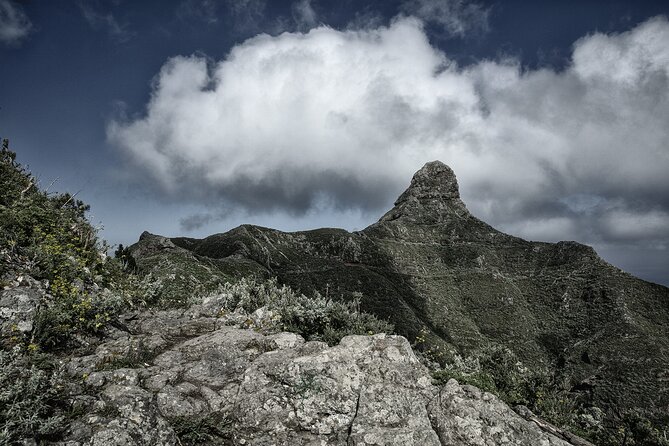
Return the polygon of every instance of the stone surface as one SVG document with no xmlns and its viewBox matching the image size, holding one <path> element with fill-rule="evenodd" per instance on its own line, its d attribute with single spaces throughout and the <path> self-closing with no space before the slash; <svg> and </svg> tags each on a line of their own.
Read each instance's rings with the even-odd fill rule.
<svg viewBox="0 0 669 446">
<path fill-rule="evenodd" d="M 461 201 L 456 177 L 451 168 L 440 162 L 434 161 L 427 164 L 413 176 L 409 188 L 395 201 L 395 207 L 381 218 L 380 222 L 391 221 L 401 218 L 413 222 L 428 223 L 437 223 L 450 217 L 461 218 L 470 216 L 465 204 Z"/>
<path fill-rule="evenodd" d="M 461 386 L 455 380 L 451 380 L 440 389 L 437 397 L 430 402 L 429 409 L 433 424 L 442 444 L 491 445 L 514 445 L 541 446 L 564 445 L 565 442 L 551 435 L 547 435 L 533 423 L 529 423 L 518 415 L 493 395 L 483 392 L 475 387 L 466 385 Z"/>
<path fill-rule="evenodd" d="M 129 332 L 113 331 L 92 355 L 72 359 L 67 369 L 71 377 L 83 381 L 75 397 L 84 414 L 72 421 L 63 443 L 72 446 L 224 444 L 245 445 L 372 445 L 423 446 L 512 444 L 517 445 L 565 445 L 569 444 L 541 430 L 534 424 L 521 418 L 493 396 L 451 380 L 444 388 L 435 387 L 428 371 L 419 361 L 404 337 L 381 334 L 372 336 L 347 336 L 332 348 L 321 342 L 306 342 L 293 332 L 263 335 L 251 330 L 227 326 L 225 317 L 215 319 L 213 331 L 206 323 L 193 323 L 192 314 L 202 312 L 202 307 L 181 311 L 144 312 L 127 317 Z M 192 328 L 183 332 L 175 328 L 190 321 Z M 173 327 L 169 330 L 154 331 L 156 327 Z"/>
<path fill-rule="evenodd" d="M 33 326 L 33 321 L 41 299 L 44 294 L 39 286 L 35 285 L 31 286 L 20 286 L 23 284 L 17 283 L 16 286 L 11 286 L 4 290 L 0 290 L 0 342 L 3 340 L 8 340 L 14 337 L 22 338 L 24 334 L 32 332 Z"/>
</svg>

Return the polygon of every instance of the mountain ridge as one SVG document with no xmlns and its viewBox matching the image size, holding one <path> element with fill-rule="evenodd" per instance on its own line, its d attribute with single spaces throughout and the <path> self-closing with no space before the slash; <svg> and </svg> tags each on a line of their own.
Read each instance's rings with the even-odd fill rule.
<svg viewBox="0 0 669 446">
<path fill-rule="evenodd" d="M 223 277 L 235 277 L 243 268 L 243 274 L 261 278 L 276 277 L 279 282 L 306 293 L 317 292 L 334 299 L 350 300 L 353 293 L 362 293 L 361 309 L 393 323 L 397 332 L 413 341 L 424 337 L 424 349 L 445 365 L 457 357 L 475 357 L 491 350 L 510 350 L 526 367 L 551 370 L 554 379 L 568 381 L 568 391 L 581 407 L 603 407 L 614 422 L 630 411 L 641 410 L 654 420 L 664 420 L 669 402 L 669 391 L 658 377 L 669 376 L 669 288 L 638 279 L 606 262 L 591 247 L 572 241 L 553 243 L 528 241 L 501 232 L 472 215 L 460 198 L 457 180 L 451 168 L 436 160 L 419 169 L 393 207 L 375 223 L 358 232 L 327 228 L 289 233 L 247 224 L 203 239 L 171 238 L 170 243 L 197 259 L 213 263 Z M 136 255 L 140 269 L 152 270 L 146 263 L 153 255 Z M 135 255 L 145 243 L 145 239 L 130 249 Z"/>
</svg>

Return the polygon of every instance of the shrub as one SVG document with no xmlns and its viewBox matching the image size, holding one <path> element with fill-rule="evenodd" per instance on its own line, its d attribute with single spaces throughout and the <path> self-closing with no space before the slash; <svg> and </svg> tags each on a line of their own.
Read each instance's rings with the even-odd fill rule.
<svg viewBox="0 0 669 446">
<path fill-rule="evenodd" d="M 16 154 L 10 151 L 6 143 L 0 152 L 0 275 L 5 279 L 25 273 L 42 282 L 47 293 L 36 318 L 33 338 L 45 349 L 65 346 L 74 333 L 96 334 L 112 319 L 121 307 L 124 274 L 118 263 L 106 258 L 107 245 L 97 238 L 97 230 L 87 220 L 85 214 L 90 207 L 70 194 L 53 194 L 40 190 L 36 179 L 15 160 Z"/>
<path fill-rule="evenodd" d="M 669 427 L 667 416 L 662 420 L 658 420 L 650 421 L 640 408 L 622 413 L 614 417 L 607 417 L 602 426 L 582 430 L 578 433 L 598 445 L 607 446 L 616 446 L 620 445 L 631 446 L 669 446 Z"/>
<path fill-rule="evenodd" d="M 459 383 L 472 385 L 494 394 L 511 406 L 522 404 L 547 421 L 559 427 L 573 432 L 601 446 L 615 446 L 623 444 L 627 446 L 645 445 L 652 446 L 669 446 L 669 431 L 653 427 L 666 425 L 666 420 L 652 422 L 639 410 L 617 414 L 606 414 L 601 424 L 593 426 L 584 426 L 581 421 L 589 408 L 579 404 L 575 395 L 570 390 L 571 386 L 569 382 L 549 373 L 547 369 L 530 370 L 523 366 L 509 349 L 491 348 L 476 356 L 464 359 L 456 354 L 442 369 L 432 372 L 436 385 L 442 385 L 452 378 L 456 379 Z"/>
<path fill-rule="evenodd" d="M 288 331 L 300 334 L 307 340 L 321 340 L 333 345 L 339 342 L 344 336 L 352 334 L 369 334 L 393 331 L 392 325 L 360 310 L 361 294 L 355 293 L 350 301 L 334 301 L 324 297 L 317 293 L 310 297 L 297 293 L 287 286 L 278 286 L 276 280 L 261 282 L 243 279 L 235 283 L 227 283 L 221 286 L 217 293 L 224 297 L 222 310 L 236 312 L 248 315 L 249 325 L 259 329 L 274 331 Z M 271 317 L 253 321 L 252 314 L 261 309 Z"/>
<path fill-rule="evenodd" d="M 137 266 L 134 257 L 132 256 L 128 247 L 124 247 L 121 243 L 118 247 L 114 252 L 115 258 L 119 260 L 120 263 L 123 270 L 128 271 L 134 272 L 137 270 Z"/>
<path fill-rule="evenodd" d="M 545 369 L 532 370 L 525 368 L 513 353 L 509 349 L 491 348 L 473 358 L 464 359 L 457 357 L 442 369 L 434 372 L 433 376 L 438 384 L 445 384 L 451 377 L 463 384 L 469 384 L 494 394 L 511 406 L 518 405 L 526 406 L 546 420 L 560 427 L 569 427 L 574 425 L 576 410 L 576 401 L 569 391 L 570 387 L 567 382 L 557 379 Z"/>
<path fill-rule="evenodd" d="M 18 347 L 10 351 L 0 351 L 0 445 L 7 445 L 14 444 L 25 438 L 47 439 L 56 436 L 65 428 L 65 419 L 62 406 L 64 382 L 61 374 L 46 357 L 36 354 L 22 355 Z"/>
</svg>

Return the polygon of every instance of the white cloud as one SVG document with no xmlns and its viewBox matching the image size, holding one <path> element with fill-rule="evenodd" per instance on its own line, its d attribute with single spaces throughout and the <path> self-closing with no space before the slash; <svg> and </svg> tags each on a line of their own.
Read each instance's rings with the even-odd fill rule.
<svg viewBox="0 0 669 446">
<path fill-rule="evenodd" d="M 588 242 L 641 241 L 666 245 L 667 232 L 662 229 L 669 211 L 669 60 L 665 43 L 669 41 L 669 24 L 665 18 L 654 18 L 623 34 L 586 36 L 574 44 L 573 63 L 564 70 L 523 70 L 515 60 L 486 61 L 460 69 L 445 54 L 431 46 L 419 20 L 404 17 L 385 27 L 361 31 L 339 31 L 323 26 L 304 34 L 260 35 L 235 47 L 226 59 L 213 64 L 200 56 L 171 58 L 156 77 L 153 94 L 143 118 L 109 123 L 108 137 L 167 194 L 180 199 L 224 203 L 254 212 L 282 209 L 298 214 L 328 207 L 381 211 L 408 183 L 411 174 L 425 162 L 437 158 L 451 165 L 459 178 L 464 199 L 476 216 L 528 238 L 573 239 Z"/>
<path fill-rule="evenodd" d="M 9 0 L 0 0 L 0 43 L 12 46 L 18 44 L 27 37 L 32 29 L 32 24 L 21 7 Z"/>
<path fill-rule="evenodd" d="M 641 82 L 649 82 L 648 76 L 654 76 L 660 74 L 664 76 L 668 75 L 669 59 L 669 52 L 667 22 L 666 18 L 659 17 L 648 21 L 631 32 L 610 36 L 599 34 L 586 37 L 578 41 L 573 55 L 574 63 L 574 69 L 580 78 L 593 82 L 602 82 L 619 84 L 625 84 L 633 88 Z M 596 54 L 596 58 L 591 57 Z"/>
</svg>

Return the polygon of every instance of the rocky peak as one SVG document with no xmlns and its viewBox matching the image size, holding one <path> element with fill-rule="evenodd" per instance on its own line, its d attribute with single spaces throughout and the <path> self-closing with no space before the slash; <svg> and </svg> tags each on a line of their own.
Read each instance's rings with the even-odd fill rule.
<svg viewBox="0 0 669 446">
<path fill-rule="evenodd" d="M 440 161 L 433 161 L 427 163 L 418 171 L 414 175 L 408 188 L 400 196 L 395 203 L 395 207 L 382 217 L 380 221 L 392 221 L 400 218 L 417 223 L 434 223 L 455 218 L 466 217 L 470 215 L 464 203 L 461 201 L 457 179 L 452 169 Z"/>
</svg>

